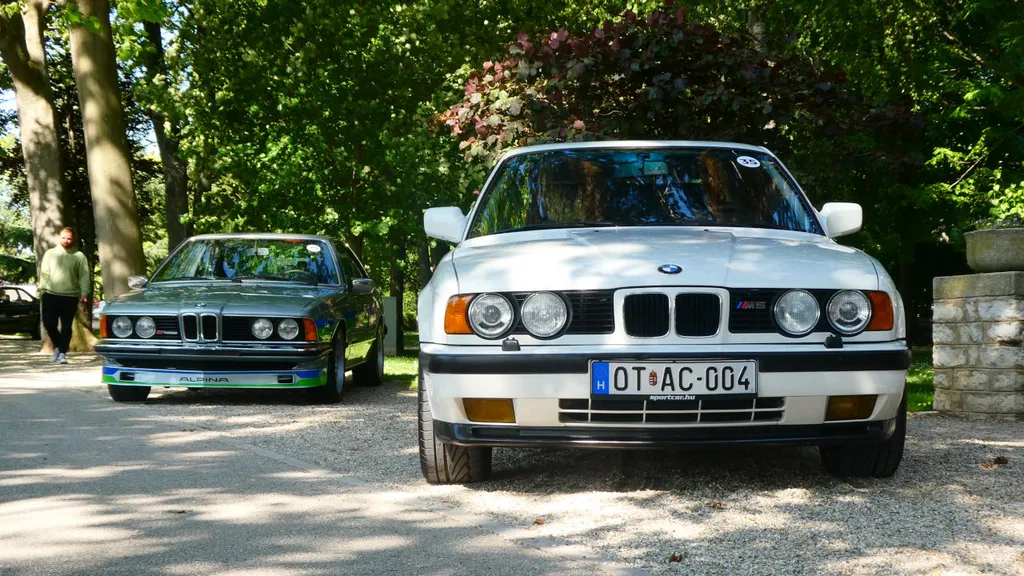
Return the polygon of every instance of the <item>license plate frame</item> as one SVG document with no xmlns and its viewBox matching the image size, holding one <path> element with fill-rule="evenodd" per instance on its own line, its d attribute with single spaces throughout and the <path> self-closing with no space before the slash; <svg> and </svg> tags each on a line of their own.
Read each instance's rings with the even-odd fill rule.
<svg viewBox="0 0 1024 576">
<path fill-rule="evenodd" d="M 730 398 L 739 399 L 756 397 L 758 391 L 759 367 L 756 359 L 705 359 L 691 360 L 591 360 L 589 370 L 592 399 L 646 400 L 651 401 L 677 401 Z M 622 369 L 625 369 L 625 388 L 623 389 Z M 666 368 L 670 375 L 671 384 L 666 377 Z M 723 368 L 728 368 L 725 373 L 723 378 Z M 746 380 L 745 387 L 740 380 Z M 604 387 L 599 386 L 603 380 Z"/>
</svg>

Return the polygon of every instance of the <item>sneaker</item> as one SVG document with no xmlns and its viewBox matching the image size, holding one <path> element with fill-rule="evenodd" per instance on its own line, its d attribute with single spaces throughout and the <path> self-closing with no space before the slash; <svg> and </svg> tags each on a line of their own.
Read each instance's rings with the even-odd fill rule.
<svg viewBox="0 0 1024 576">
<path fill-rule="evenodd" d="M 58 356 L 57 363 L 62 364 L 67 364 L 68 362 L 64 353 L 60 353 Z"/>
<path fill-rule="evenodd" d="M 49 361 L 51 363 L 57 363 L 59 358 L 60 354 L 59 350 L 55 349 Z"/>
</svg>

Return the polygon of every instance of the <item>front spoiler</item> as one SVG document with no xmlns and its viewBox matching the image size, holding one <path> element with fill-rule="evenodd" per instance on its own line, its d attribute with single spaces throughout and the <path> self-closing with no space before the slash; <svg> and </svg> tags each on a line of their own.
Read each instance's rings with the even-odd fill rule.
<svg viewBox="0 0 1024 576">
<path fill-rule="evenodd" d="M 141 369 L 119 366 L 103 366 L 102 383 L 124 386 L 211 388 L 245 388 L 276 389 L 310 388 L 322 386 L 326 383 L 326 369 L 318 368 L 291 370 L 276 370 L 266 371 L 256 370 L 234 371 L 230 370 L 206 371 L 158 369 Z"/>
<path fill-rule="evenodd" d="M 663 428 L 554 427 L 499 426 L 480 424 L 455 424 L 434 420 L 433 425 L 434 434 L 441 442 L 465 446 L 615 448 L 663 448 L 689 446 L 743 444 L 776 445 L 819 445 L 881 442 L 891 437 L 895 429 L 896 419 L 887 420 L 811 425 L 791 425 Z"/>
</svg>

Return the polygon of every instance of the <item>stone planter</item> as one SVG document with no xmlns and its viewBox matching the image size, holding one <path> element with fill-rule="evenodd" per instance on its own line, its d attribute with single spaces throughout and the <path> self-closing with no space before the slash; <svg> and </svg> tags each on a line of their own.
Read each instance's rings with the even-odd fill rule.
<svg viewBox="0 0 1024 576">
<path fill-rule="evenodd" d="M 968 265 L 977 272 L 983 272 L 1024 271 L 1024 228 L 1004 228 L 969 232 L 965 234 Z"/>
</svg>

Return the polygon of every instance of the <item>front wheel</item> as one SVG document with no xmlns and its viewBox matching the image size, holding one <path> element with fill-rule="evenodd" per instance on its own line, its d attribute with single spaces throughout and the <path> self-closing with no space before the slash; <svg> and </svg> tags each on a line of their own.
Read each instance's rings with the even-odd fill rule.
<svg viewBox="0 0 1024 576">
<path fill-rule="evenodd" d="M 383 349 L 383 334 L 379 331 L 372 346 L 367 359 L 363 364 L 353 369 L 353 379 L 356 384 L 360 386 L 376 387 L 381 385 L 383 381 L 384 358 Z"/>
<path fill-rule="evenodd" d="M 893 476 L 900 465 L 904 449 L 907 418 L 905 391 L 896 418 L 896 429 L 889 439 L 875 443 L 819 447 L 823 470 L 836 477 L 868 477 L 885 478 Z"/>
<path fill-rule="evenodd" d="M 419 451 L 422 473 L 427 482 L 433 484 L 458 484 L 483 481 L 490 476 L 492 465 L 492 448 L 459 446 L 442 442 L 436 439 L 433 432 L 433 419 L 426 391 L 423 368 L 419 370 L 418 389 L 418 419 Z"/>
<path fill-rule="evenodd" d="M 324 404 L 333 404 L 341 401 L 344 390 L 346 366 L 345 359 L 345 343 L 343 335 L 339 334 L 336 338 L 329 361 L 327 379 L 326 383 L 322 386 L 308 389 L 313 402 Z"/>
<path fill-rule="evenodd" d="M 140 402 L 146 400 L 151 390 L 151 387 L 145 386 L 127 386 L 108 384 L 108 392 L 111 398 L 116 402 Z"/>
</svg>

